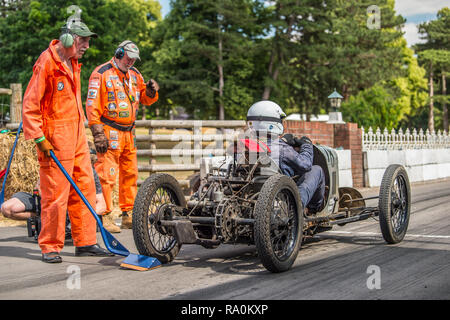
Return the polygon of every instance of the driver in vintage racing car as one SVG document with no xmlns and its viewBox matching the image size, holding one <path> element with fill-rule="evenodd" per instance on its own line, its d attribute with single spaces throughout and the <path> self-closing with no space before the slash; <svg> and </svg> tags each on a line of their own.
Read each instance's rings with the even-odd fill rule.
<svg viewBox="0 0 450 320">
<path fill-rule="evenodd" d="M 313 213 L 318 212 L 323 209 L 324 202 L 325 182 L 324 172 L 321 167 L 317 165 L 313 165 L 313 157 L 314 155 L 312 142 L 308 137 L 304 136 L 300 138 L 296 137 L 291 134 L 283 134 L 284 130 L 283 119 L 286 115 L 278 104 L 265 100 L 253 104 L 248 111 L 247 116 L 248 127 L 255 132 L 259 139 L 267 138 L 267 145 L 271 151 L 270 156 L 279 167 L 282 173 L 291 177 L 295 180 L 298 187 L 303 207 L 307 209 L 307 213 Z"/>
</svg>

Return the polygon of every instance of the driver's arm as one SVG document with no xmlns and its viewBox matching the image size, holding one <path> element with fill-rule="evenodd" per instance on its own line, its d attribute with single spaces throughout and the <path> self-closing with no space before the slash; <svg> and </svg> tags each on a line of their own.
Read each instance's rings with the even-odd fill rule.
<svg viewBox="0 0 450 320">
<path fill-rule="evenodd" d="M 286 146 L 284 152 L 284 160 L 286 164 L 293 169 L 296 175 L 301 175 L 308 171 L 310 171 L 313 163 L 313 145 L 309 143 L 305 143 L 300 146 L 299 153 L 294 148 L 290 146 Z"/>
</svg>

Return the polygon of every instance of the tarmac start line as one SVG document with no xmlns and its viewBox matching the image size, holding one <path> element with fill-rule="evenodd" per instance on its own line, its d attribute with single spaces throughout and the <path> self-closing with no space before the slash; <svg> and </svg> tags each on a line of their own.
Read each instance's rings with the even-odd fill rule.
<svg viewBox="0 0 450 320">
<path fill-rule="evenodd" d="M 382 236 L 382 234 L 381 233 L 371 232 L 362 232 L 342 231 L 327 231 L 326 233 L 331 235 L 334 234 L 345 234 L 357 236 Z M 414 234 L 410 234 L 406 233 L 405 237 L 426 238 L 435 238 L 446 239 L 450 239 L 450 236 L 442 235 L 426 235 Z"/>
</svg>

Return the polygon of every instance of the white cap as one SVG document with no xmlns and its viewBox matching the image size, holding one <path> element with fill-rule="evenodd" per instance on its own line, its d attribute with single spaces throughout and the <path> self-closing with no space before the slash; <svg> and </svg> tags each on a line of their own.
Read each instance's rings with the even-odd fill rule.
<svg viewBox="0 0 450 320">
<path fill-rule="evenodd" d="M 119 49 L 121 46 L 127 54 L 129 58 L 134 59 L 138 59 L 140 60 L 139 52 L 139 48 L 133 42 L 129 40 L 126 40 L 119 45 Z"/>
</svg>

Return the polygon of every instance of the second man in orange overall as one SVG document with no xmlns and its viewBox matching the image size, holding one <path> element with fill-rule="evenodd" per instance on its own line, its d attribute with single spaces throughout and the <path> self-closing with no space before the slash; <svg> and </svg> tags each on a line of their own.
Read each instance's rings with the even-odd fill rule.
<svg viewBox="0 0 450 320">
<path fill-rule="evenodd" d="M 137 166 L 137 152 L 135 138 L 133 132 L 136 115 L 140 103 L 144 105 L 150 105 L 158 100 L 159 85 L 152 79 L 145 83 L 143 77 L 137 69 L 133 67 L 136 59 L 140 59 L 138 47 L 131 41 L 127 40 L 121 43 L 116 50 L 114 57 L 108 62 L 97 67 L 91 74 L 86 105 L 86 110 L 90 128 L 93 134 L 98 160 L 95 167 L 100 179 L 107 208 L 104 217 L 103 222 L 106 229 L 111 232 L 120 232 L 119 228 L 112 222 L 111 213 L 113 209 L 112 196 L 113 187 L 119 174 L 119 206 L 122 212 L 122 228 L 131 228 L 131 215 L 137 190 L 138 171 Z"/>
</svg>

